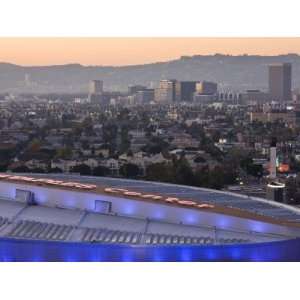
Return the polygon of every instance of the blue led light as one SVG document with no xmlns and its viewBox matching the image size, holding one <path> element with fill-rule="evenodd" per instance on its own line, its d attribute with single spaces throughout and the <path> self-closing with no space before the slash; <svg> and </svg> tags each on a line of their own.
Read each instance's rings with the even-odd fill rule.
<svg viewBox="0 0 300 300">
<path fill-rule="evenodd" d="M 64 201 L 65 205 L 68 207 L 74 207 L 75 203 L 74 199 L 69 198 L 65 198 Z"/>
<path fill-rule="evenodd" d="M 206 256 L 208 261 L 213 261 L 217 259 L 217 252 L 214 248 L 210 247 L 209 247 L 206 252 Z"/>
<path fill-rule="evenodd" d="M 134 204 L 126 203 L 122 209 L 122 213 L 128 215 L 134 215 L 136 211 L 136 206 Z"/>
<path fill-rule="evenodd" d="M 228 218 L 227 217 L 219 216 L 217 220 L 217 227 L 220 228 L 226 228 L 230 227 L 230 223 Z"/>
<path fill-rule="evenodd" d="M 197 216 L 193 215 L 195 214 L 189 213 L 191 214 L 186 214 L 184 217 L 184 223 L 189 224 L 196 224 L 198 220 Z"/>
<path fill-rule="evenodd" d="M 158 219 L 156 220 L 164 219 L 165 217 L 165 216 L 164 212 L 159 209 L 156 209 L 155 212 L 154 211 L 151 215 L 153 219 Z"/>
<path fill-rule="evenodd" d="M 122 255 L 121 261 L 124 262 L 130 262 L 134 261 L 134 257 L 132 252 L 130 251 L 124 251 L 123 250 Z"/>
<path fill-rule="evenodd" d="M 180 252 L 180 261 L 187 262 L 192 261 L 192 250 L 189 248 L 183 248 Z"/>
<path fill-rule="evenodd" d="M 14 261 L 12 257 L 10 256 L 3 255 L 2 257 L 1 255 L 1 261 L 4 262 L 13 262 Z"/>
<path fill-rule="evenodd" d="M 22 240 L 3 238 L 0 241 L 0 261 L 68 261 L 70 262 L 77 261 L 153 261 L 157 262 L 164 261 L 300 261 L 300 239 L 295 239 L 275 242 L 237 245 L 189 246 L 152 246 L 138 245 L 134 246 L 126 245 L 114 245 L 94 244 L 70 242 L 56 242 L 42 241 Z"/>
<path fill-rule="evenodd" d="M 234 260 L 240 260 L 241 256 L 241 250 L 239 248 L 235 247 L 236 248 L 231 249 L 230 254 L 231 254 L 231 258 Z"/>
</svg>

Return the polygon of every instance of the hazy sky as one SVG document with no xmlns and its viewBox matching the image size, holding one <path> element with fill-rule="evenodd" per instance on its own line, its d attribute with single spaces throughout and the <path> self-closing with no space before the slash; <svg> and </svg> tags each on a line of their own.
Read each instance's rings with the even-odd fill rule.
<svg viewBox="0 0 300 300">
<path fill-rule="evenodd" d="M 128 65 L 164 61 L 177 58 L 182 55 L 209 54 L 221 53 L 226 54 L 252 54 L 271 55 L 292 53 L 296 53 L 300 54 L 300 38 L 0 38 L 0 62 L 8 62 L 23 65 L 44 65 L 55 64 L 78 63 L 85 65 Z"/>
</svg>

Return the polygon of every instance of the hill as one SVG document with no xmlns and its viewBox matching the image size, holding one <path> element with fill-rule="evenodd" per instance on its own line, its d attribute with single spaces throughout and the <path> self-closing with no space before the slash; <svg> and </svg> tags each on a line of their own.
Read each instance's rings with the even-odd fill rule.
<svg viewBox="0 0 300 300">
<path fill-rule="evenodd" d="M 255 88 L 262 89 L 267 89 L 268 73 L 267 65 L 271 63 L 284 62 L 290 62 L 293 66 L 293 88 L 300 88 L 300 56 L 296 54 L 291 54 L 275 56 L 270 56 L 246 55 L 236 56 L 217 54 L 215 55 L 206 55 L 184 56 L 176 60 L 140 65 L 112 67 L 113 66 L 84 66 L 77 64 L 25 67 L 7 63 L 0 63 L 0 92 L 36 92 L 40 93 L 57 92 L 75 93 L 80 92 L 87 92 L 88 81 L 92 79 L 99 79 L 104 81 L 104 86 L 106 90 L 127 90 L 127 86 L 131 84 L 144 84 L 150 86 L 155 87 L 160 79 L 173 78 L 180 80 L 211 80 L 220 83 L 220 88 L 226 90 L 243 90 Z"/>
</svg>

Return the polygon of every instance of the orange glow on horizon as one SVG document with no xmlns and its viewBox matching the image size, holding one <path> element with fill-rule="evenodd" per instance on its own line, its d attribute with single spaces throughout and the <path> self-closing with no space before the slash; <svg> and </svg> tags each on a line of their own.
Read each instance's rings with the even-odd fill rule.
<svg viewBox="0 0 300 300">
<path fill-rule="evenodd" d="M 236 55 L 244 54 L 273 55 L 293 53 L 300 53 L 300 38 L 0 38 L 0 61 L 23 65 L 55 65 L 73 63 L 79 63 L 83 65 L 104 65 L 108 66 L 141 64 L 176 59 L 183 55 L 210 54 L 218 53 Z"/>
</svg>

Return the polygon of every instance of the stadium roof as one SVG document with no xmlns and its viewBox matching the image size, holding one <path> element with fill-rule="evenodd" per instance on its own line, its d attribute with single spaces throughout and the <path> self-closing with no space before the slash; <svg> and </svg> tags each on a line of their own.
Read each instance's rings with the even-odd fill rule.
<svg viewBox="0 0 300 300">
<path fill-rule="evenodd" d="M 73 182 L 78 182 L 82 184 L 94 185 L 98 187 L 94 192 L 104 192 L 106 188 L 111 188 L 124 189 L 133 192 L 132 196 L 123 194 L 123 197 L 134 198 L 141 200 L 147 200 L 133 194 L 137 192 L 153 195 L 159 195 L 168 198 L 175 198 L 194 201 L 200 204 L 209 204 L 210 206 L 202 208 L 215 212 L 238 216 L 281 224 L 298 226 L 300 223 L 300 209 L 292 206 L 265 199 L 237 194 L 229 192 L 215 190 L 203 188 L 178 185 L 166 183 L 155 182 L 105 177 L 84 176 L 68 174 L 24 174 L 27 176 L 38 178 L 49 178 L 55 180 L 59 180 Z"/>
</svg>

